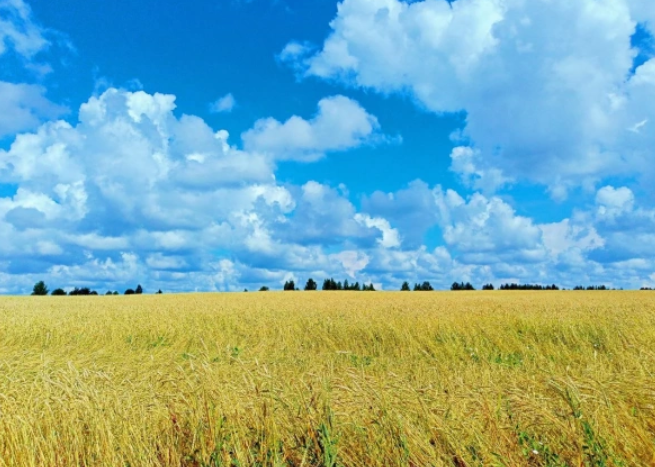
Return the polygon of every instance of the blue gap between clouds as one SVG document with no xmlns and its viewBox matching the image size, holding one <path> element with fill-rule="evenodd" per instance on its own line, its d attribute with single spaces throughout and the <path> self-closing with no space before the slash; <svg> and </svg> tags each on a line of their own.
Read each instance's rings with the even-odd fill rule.
<svg viewBox="0 0 655 467">
<path fill-rule="evenodd" d="M 12 198 L 17 194 L 18 186 L 17 184 L 8 184 L 0 183 L 0 198 Z"/>
<path fill-rule="evenodd" d="M 643 23 L 638 23 L 635 32 L 631 38 L 631 47 L 638 52 L 633 61 L 633 65 L 630 72 L 630 75 L 634 74 L 637 68 L 642 65 L 654 56 L 655 56 L 655 38 L 653 35 Z"/>
</svg>

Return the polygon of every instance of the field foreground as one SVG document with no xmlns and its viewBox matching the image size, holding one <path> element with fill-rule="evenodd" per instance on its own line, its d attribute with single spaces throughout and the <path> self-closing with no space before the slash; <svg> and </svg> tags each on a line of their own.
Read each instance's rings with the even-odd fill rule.
<svg viewBox="0 0 655 467">
<path fill-rule="evenodd" d="M 496 292 L 412 293 L 301 292 L 98 297 L 29 297 L 0 299 L 0 466 L 418 466 L 655 466 L 655 292 Z"/>
</svg>

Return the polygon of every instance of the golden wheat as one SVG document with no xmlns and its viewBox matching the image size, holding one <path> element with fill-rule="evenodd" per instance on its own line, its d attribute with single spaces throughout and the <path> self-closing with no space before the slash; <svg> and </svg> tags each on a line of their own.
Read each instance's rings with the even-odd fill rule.
<svg viewBox="0 0 655 467">
<path fill-rule="evenodd" d="M 364 466 L 522 466 L 630 466 L 655 464 L 655 294 L 646 292 L 493 292 L 419 293 L 304 292 L 101 297 L 29 297 L 0 299 L 0 466 Z"/>
</svg>

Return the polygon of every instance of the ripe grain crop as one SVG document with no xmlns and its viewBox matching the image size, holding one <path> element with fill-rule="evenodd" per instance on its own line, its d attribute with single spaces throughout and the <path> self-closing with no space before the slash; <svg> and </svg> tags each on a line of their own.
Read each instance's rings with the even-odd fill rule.
<svg viewBox="0 0 655 467">
<path fill-rule="evenodd" d="M 375 466 L 655 466 L 655 294 L 651 292 L 494 292 L 302 292 L 100 297 L 7 297 L 0 299 L 0 466 Z"/>
</svg>

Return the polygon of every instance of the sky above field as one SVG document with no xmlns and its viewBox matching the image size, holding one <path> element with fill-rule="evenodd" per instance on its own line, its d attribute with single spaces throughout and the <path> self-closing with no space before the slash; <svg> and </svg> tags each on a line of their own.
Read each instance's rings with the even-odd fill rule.
<svg viewBox="0 0 655 467">
<path fill-rule="evenodd" d="M 492 282 L 554 283 L 567 287 L 596 284 L 628 288 L 655 286 L 655 12 L 651 0 L 447 0 L 200 0 L 192 2 L 73 0 L 0 0 L 0 293 L 29 293 L 35 281 L 43 280 L 51 287 L 88 286 L 103 291 L 143 285 L 145 291 L 242 290 L 329 277 L 370 282 L 383 289 L 398 289 L 403 281 L 429 281 L 438 288 L 448 288 L 453 281 Z"/>
</svg>

